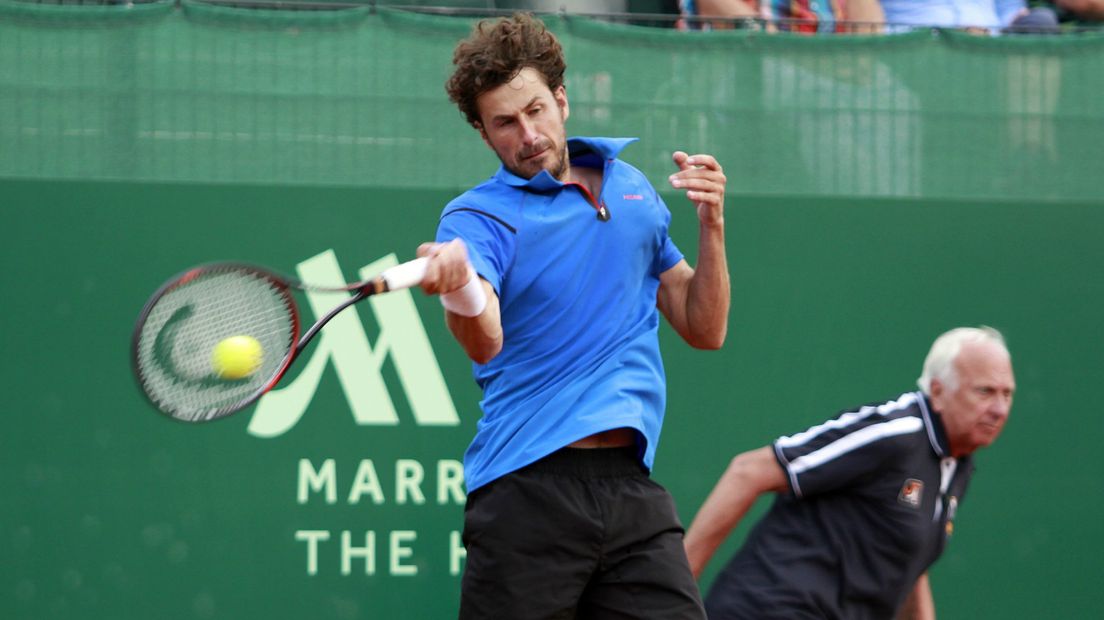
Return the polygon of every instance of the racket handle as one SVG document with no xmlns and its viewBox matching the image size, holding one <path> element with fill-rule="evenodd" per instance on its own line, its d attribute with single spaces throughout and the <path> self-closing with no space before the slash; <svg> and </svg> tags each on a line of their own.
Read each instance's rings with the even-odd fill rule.
<svg viewBox="0 0 1104 620">
<path fill-rule="evenodd" d="M 426 270 L 428 259 L 423 257 L 394 266 L 384 271 L 381 276 L 386 283 L 389 290 L 396 290 L 410 288 L 419 285 L 424 277 Z"/>
</svg>

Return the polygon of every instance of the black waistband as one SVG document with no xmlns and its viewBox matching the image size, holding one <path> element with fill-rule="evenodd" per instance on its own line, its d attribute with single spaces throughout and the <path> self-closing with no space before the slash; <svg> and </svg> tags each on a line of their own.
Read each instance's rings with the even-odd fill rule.
<svg viewBox="0 0 1104 620">
<path fill-rule="evenodd" d="M 525 467 L 526 470 L 583 477 L 618 477 L 647 475 L 647 471 L 642 464 L 636 446 L 613 448 L 563 448 Z"/>
</svg>

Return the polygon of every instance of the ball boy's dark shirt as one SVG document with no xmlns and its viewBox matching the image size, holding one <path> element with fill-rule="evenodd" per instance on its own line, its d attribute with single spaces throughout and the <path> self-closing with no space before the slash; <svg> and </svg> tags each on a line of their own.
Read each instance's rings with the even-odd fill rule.
<svg viewBox="0 0 1104 620">
<path fill-rule="evenodd" d="M 774 441 L 774 452 L 787 477 L 791 493 L 778 495 L 768 514 L 755 526 L 744 545 L 715 581 L 706 603 L 711 620 L 731 618 L 889 618 L 894 615 L 920 575 L 938 558 L 954 528 L 954 518 L 974 468 L 970 458 L 951 458 L 941 420 L 921 392 L 910 392 L 890 401 L 850 411 L 806 431 Z"/>
</svg>

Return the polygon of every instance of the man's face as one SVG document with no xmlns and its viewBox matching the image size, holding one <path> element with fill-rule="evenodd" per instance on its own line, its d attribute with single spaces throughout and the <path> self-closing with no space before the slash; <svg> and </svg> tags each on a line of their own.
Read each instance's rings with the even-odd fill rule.
<svg viewBox="0 0 1104 620">
<path fill-rule="evenodd" d="M 536 70 L 527 67 L 522 69 L 512 80 L 479 96 L 476 101 L 481 121 L 480 131 L 484 140 L 511 173 L 525 179 L 531 179 L 542 170 L 547 170 L 554 178 L 563 181 L 568 165 L 564 124 L 569 113 L 565 89 L 561 86 L 554 91 L 550 90 L 542 77 Z"/>
<path fill-rule="evenodd" d="M 978 448 L 990 445 L 1000 434 L 1009 414 L 1015 389 L 1015 384 L 1009 355 L 1003 347 L 993 342 L 965 343 L 955 361 L 958 374 L 958 386 L 954 391 L 937 379 L 932 379 L 931 394 L 933 408 L 940 413 L 946 430 L 952 454 L 957 457 L 970 454 Z"/>
</svg>

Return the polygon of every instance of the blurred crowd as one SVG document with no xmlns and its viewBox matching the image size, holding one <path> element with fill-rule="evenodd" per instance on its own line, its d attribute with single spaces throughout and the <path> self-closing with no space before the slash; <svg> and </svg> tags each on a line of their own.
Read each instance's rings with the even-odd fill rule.
<svg viewBox="0 0 1104 620">
<path fill-rule="evenodd" d="M 772 31 L 858 33 L 901 32 L 923 27 L 954 28 L 978 34 L 996 35 L 1009 34 L 1056 34 L 1104 27 L 1104 0 L 1062 0 L 1040 1 L 1016 0 L 680 0 L 680 28 L 692 30 L 746 28 L 757 28 Z"/>
</svg>

